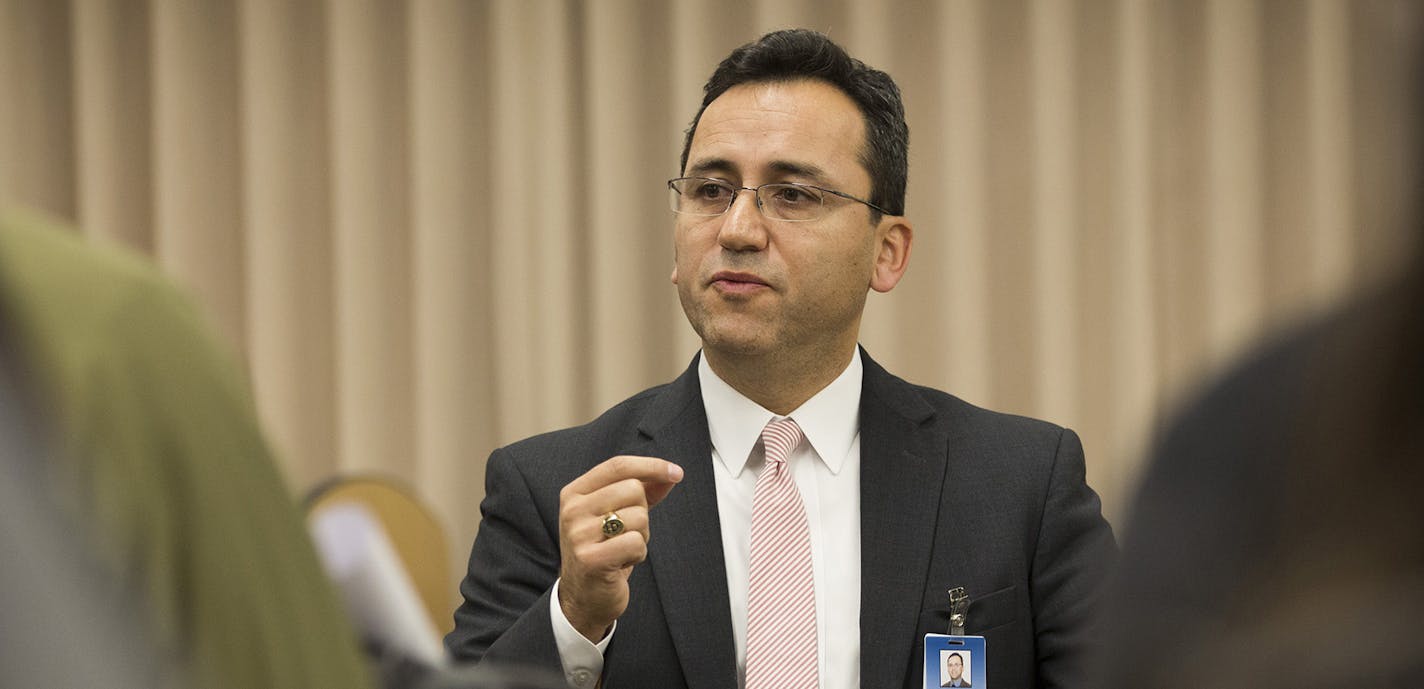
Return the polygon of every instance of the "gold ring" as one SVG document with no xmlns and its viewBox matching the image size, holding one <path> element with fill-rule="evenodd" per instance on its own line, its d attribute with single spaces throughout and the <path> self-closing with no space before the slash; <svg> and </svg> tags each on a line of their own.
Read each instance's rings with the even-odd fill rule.
<svg viewBox="0 0 1424 689">
<path fill-rule="evenodd" d="M 602 531 L 607 539 L 621 534 L 625 530 L 625 525 L 615 512 L 611 512 L 602 517 Z"/>
</svg>

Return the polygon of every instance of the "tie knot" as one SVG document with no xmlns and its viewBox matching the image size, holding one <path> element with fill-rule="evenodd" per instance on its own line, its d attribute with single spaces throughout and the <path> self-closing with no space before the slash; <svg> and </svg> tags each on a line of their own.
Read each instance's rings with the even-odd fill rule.
<svg viewBox="0 0 1424 689">
<path fill-rule="evenodd" d="M 787 462 L 791 453 L 801 442 L 804 436 L 802 431 L 795 421 L 789 418 L 772 420 L 760 434 L 764 447 L 767 464 Z"/>
</svg>

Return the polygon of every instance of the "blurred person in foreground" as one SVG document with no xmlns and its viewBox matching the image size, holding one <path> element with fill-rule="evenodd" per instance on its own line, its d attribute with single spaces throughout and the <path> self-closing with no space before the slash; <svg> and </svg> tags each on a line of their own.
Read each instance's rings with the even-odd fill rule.
<svg viewBox="0 0 1424 689">
<path fill-rule="evenodd" d="M 1402 276 L 1259 348 L 1191 403 L 1162 436 L 1148 466 L 1125 531 L 1120 576 L 1110 600 L 1110 642 L 1104 649 L 1097 686 L 1107 689 L 1173 689 L 1209 683 L 1221 689 L 1414 688 L 1424 686 L 1424 528 L 1424 270 L 1424 199 L 1414 197 L 1414 253 Z M 1414 183 L 1424 180 L 1416 150 Z M 1424 130 L 1415 119 L 1414 135 L 1424 141 Z M 1424 95 L 1424 86 L 1415 81 L 1415 96 Z"/>
<path fill-rule="evenodd" d="M 35 525 L 27 532 L 6 533 L 15 540 L 43 538 L 50 526 L 34 515 L 49 514 L 80 526 L 75 542 L 43 555 L 55 562 L 73 562 L 40 582 L 17 567 L 8 574 L 37 588 L 25 607 L 34 614 L 50 600 L 53 615 L 95 615 L 94 625 L 125 635 L 112 641 L 118 649 L 138 646 L 151 653 L 114 678 L 123 687 L 127 676 L 163 677 L 163 686 L 236 689 L 361 689 L 371 684 L 355 635 L 319 566 L 300 517 L 261 433 L 241 374 L 207 330 L 195 307 L 149 264 L 121 252 L 93 246 L 52 220 L 18 210 L 0 212 L 0 327 L 6 361 L 5 423 L 24 432 L 6 440 L 6 471 L 22 471 L 26 484 L 47 492 L 26 503 L 0 502 L 0 518 L 10 526 Z M 54 653 L 67 649 L 32 647 L 75 620 L 1 619 L 6 658 L 35 663 L 28 676 L 52 675 Z M 97 597 L 96 610 L 75 610 L 74 600 L 88 600 L 95 581 L 103 581 L 109 594 Z M 74 653 L 93 649 L 93 635 L 80 635 Z M 73 599 L 55 600 L 55 590 L 77 588 Z"/>
<path fill-rule="evenodd" d="M 771 33 L 734 51 L 716 68 L 685 140 L 681 172 L 662 189 L 626 190 L 628 204 L 672 200 L 673 282 L 703 349 L 676 381 L 639 393 L 585 426 L 544 434 L 495 451 L 488 460 L 482 516 L 448 647 L 459 660 L 530 661 L 562 672 L 575 687 L 625 689 L 820 687 L 827 689 L 919 687 L 922 682 L 925 634 L 949 631 L 951 588 L 962 587 L 970 598 L 966 632 L 987 636 L 987 682 L 1000 688 L 1080 687 L 1097 590 L 1116 549 L 1096 495 L 1086 484 L 1083 450 L 1074 432 L 1049 423 L 983 410 L 945 393 L 907 383 L 879 366 L 857 343 L 867 293 L 894 289 L 908 266 L 913 231 L 905 214 L 908 136 L 899 90 L 888 74 L 865 66 L 818 32 L 792 30 Z"/>
<path fill-rule="evenodd" d="M 142 612 L 97 565 L 86 532 L 63 512 L 48 485 L 44 433 L 8 334 L 3 303 L 0 299 L 0 477 L 0 553 L 6 554 L 0 573 L 0 687 L 23 687 L 27 689 L 66 689 L 103 686 L 107 689 L 151 689 L 177 686 L 183 681 L 180 672 L 166 672 L 154 655 L 145 633 L 132 622 Z"/>
<path fill-rule="evenodd" d="M 1407 277 L 1391 288 L 1279 340 L 1253 356 L 1191 406 L 1164 437 L 1148 469 L 1128 523 L 1110 625 L 1113 642 L 1107 649 L 1105 689 L 1162 689 L 1200 684 L 1202 668 L 1210 668 L 1212 686 L 1257 689 L 1331 687 L 1424 687 L 1424 638 L 1417 626 L 1424 613 L 1424 409 L 1424 262 L 1418 259 Z"/>
</svg>

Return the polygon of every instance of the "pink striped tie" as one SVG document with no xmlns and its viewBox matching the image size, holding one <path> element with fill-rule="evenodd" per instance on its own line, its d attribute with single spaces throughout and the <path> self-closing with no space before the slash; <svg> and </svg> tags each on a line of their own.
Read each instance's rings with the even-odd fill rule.
<svg viewBox="0 0 1424 689">
<path fill-rule="evenodd" d="M 761 434 L 766 461 L 756 483 L 753 499 L 749 576 L 746 689 L 818 688 L 817 627 L 811 548 L 805 509 L 787 460 L 804 437 L 798 425 L 790 418 L 770 421 Z"/>
</svg>

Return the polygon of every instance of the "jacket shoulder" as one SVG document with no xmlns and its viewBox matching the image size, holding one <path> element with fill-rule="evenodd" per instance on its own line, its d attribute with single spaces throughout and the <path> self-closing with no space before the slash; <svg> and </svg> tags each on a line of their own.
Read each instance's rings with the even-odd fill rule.
<svg viewBox="0 0 1424 689">
<path fill-rule="evenodd" d="M 1072 432 L 1060 425 L 1044 420 L 1023 415 L 998 411 L 979 406 L 947 392 L 931 387 L 906 383 L 908 390 L 934 410 L 933 422 L 944 426 L 971 439 L 983 442 L 1011 442 L 1021 446 L 1025 441 L 1047 443 L 1056 446 L 1065 432 Z"/>
</svg>

